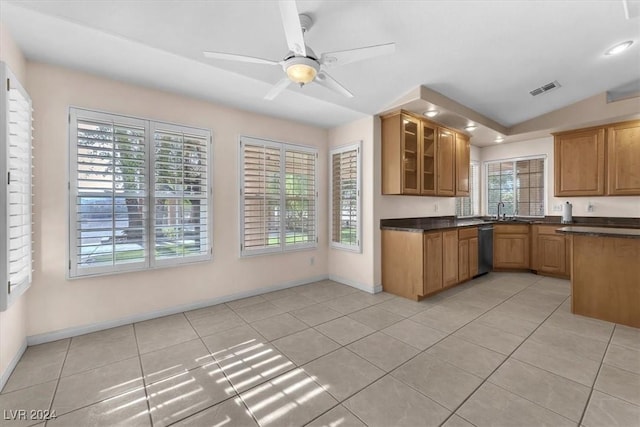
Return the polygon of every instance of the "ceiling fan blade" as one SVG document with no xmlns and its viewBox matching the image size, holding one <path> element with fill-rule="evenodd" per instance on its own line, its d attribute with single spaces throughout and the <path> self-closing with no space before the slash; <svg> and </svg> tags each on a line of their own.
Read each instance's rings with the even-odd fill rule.
<svg viewBox="0 0 640 427">
<path fill-rule="evenodd" d="M 295 54 L 301 56 L 306 56 L 306 49 L 297 6 L 295 1 L 287 0 L 280 0 L 279 5 L 286 38 L 289 49 Z"/>
<path fill-rule="evenodd" d="M 280 65 L 280 62 L 270 60 L 266 59 L 248 56 L 233 54 L 218 52 L 213 52 L 205 51 L 203 53 L 205 57 L 213 59 L 218 59 L 234 61 L 243 62 L 262 64 L 273 65 Z"/>
<path fill-rule="evenodd" d="M 277 83 L 273 87 L 265 96 L 264 99 L 268 100 L 272 100 L 288 87 L 291 82 L 291 80 L 287 77 L 286 77 L 282 79 Z"/>
<path fill-rule="evenodd" d="M 371 46 L 341 51 L 323 53 L 320 59 L 320 63 L 328 67 L 346 64 L 384 55 L 390 54 L 395 52 L 395 43 L 384 44 Z"/>
<path fill-rule="evenodd" d="M 354 96 L 353 94 L 333 78 L 325 72 L 319 72 L 314 81 L 319 84 L 327 88 L 345 96 L 349 98 L 353 98 Z"/>
</svg>

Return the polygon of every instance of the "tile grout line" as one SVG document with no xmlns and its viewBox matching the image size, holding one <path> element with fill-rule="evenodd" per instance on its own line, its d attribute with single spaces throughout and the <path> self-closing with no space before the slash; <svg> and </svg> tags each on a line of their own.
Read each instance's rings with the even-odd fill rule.
<svg viewBox="0 0 640 427">
<path fill-rule="evenodd" d="M 143 383 L 143 387 L 145 395 L 145 399 L 148 413 L 147 411 L 149 422 L 151 427 L 153 427 L 153 421 L 151 411 L 149 394 L 147 388 L 146 377 L 144 369 L 142 364 L 140 351 L 135 324 L 133 322 L 132 326 L 134 337 L 136 344 L 137 353 L 140 370 Z"/>
<path fill-rule="evenodd" d="M 617 327 L 617 323 L 614 323 L 614 326 L 610 334 L 609 341 L 607 342 L 607 346 L 604 351 L 597 371 L 590 389 L 589 394 L 584 406 L 578 425 L 581 426 L 588 407 L 590 403 L 597 380 L 603 364 L 614 334 Z"/>
<path fill-rule="evenodd" d="M 190 414 L 170 424 L 168 427 L 186 419 L 201 413 L 217 405 L 224 403 L 231 399 L 238 398 L 242 403 L 248 414 L 250 414 L 252 418 L 256 423 L 259 426 L 258 420 L 257 419 L 241 397 L 238 390 L 226 373 L 204 341 L 202 336 L 197 331 L 184 311 L 183 314 L 189 324 L 196 333 L 200 341 L 211 358 L 213 364 L 215 364 L 234 391 L 236 395 L 232 395 L 225 399 L 206 407 L 192 414 Z M 247 326 L 251 327 L 248 323 L 231 308 L 231 307 L 226 306 L 231 310 L 245 322 Z M 202 368 L 200 366 L 196 366 L 194 369 Z M 262 335 L 257 332 L 261 337 Z M 258 385 L 264 384 L 263 382 Z M 231 328 L 230 330 L 235 328 Z"/>
<path fill-rule="evenodd" d="M 357 394 L 388 376 L 391 375 L 392 378 L 398 381 L 407 386 L 421 395 L 432 401 L 439 406 L 448 411 L 450 410 L 438 402 L 434 400 L 428 396 L 424 395 L 423 393 L 409 385 L 395 378 L 391 373 L 395 370 L 408 363 L 412 360 L 424 353 L 431 348 L 435 346 L 447 338 L 451 336 L 456 332 L 467 325 L 496 307 L 502 304 L 540 281 L 541 279 L 535 282 L 534 282 L 497 304 L 496 304 L 487 310 L 475 317 L 473 319 L 451 332 L 450 332 L 439 340 L 434 342 L 430 346 L 423 350 L 417 349 L 421 351 L 416 354 L 388 372 L 385 372 L 382 376 L 378 378 L 374 381 L 364 386 L 363 388 L 356 391 L 342 400 L 338 402 L 339 403 L 308 422 L 310 423 L 317 419 L 331 410 L 340 405 L 344 405 L 342 404 Z M 346 345 L 342 346 L 342 347 L 371 364 L 377 368 L 377 366 L 369 361 L 365 358 L 355 353 L 346 347 L 346 346 L 358 341 L 373 334 L 369 334 L 365 336 Z M 421 311 L 422 312 L 427 311 L 438 306 L 442 302 L 446 301 L 447 299 L 467 291 L 471 289 L 467 289 L 460 292 L 455 293 L 455 294 L 445 298 L 440 302 L 433 306 Z M 450 418 L 455 414 L 455 410 L 441 423 L 444 424 Z M 364 423 L 364 421 L 355 414 L 354 415 Z M 475 389 L 467 398 L 471 396 L 477 389 Z M 426 327 L 427 326 L 422 324 L 419 322 L 415 322 L 421 325 Z M 403 320 L 399 320 L 401 321 L 396 322 L 389 326 L 400 322 Z M 447 333 L 444 331 L 436 330 L 440 332 Z M 410 317 L 403 319 L 404 320 L 410 319 Z M 413 316 L 421 312 L 411 315 Z M 320 386 L 324 391 L 324 387 Z M 510 356 L 507 356 L 506 360 Z M 346 317 L 347 315 L 341 316 Z M 434 327 L 430 329 L 435 329 Z M 410 346 L 414 348 L 416 347 Z M 558 307 L 562 304 L 561 303 Z M 352 413 L 351 411 L 348 412 Z"/>
<path fill-rule="evenodd" d="M 441 425 L 445 423 L 455 414 L 468 421 L 467 419 L 456 413 L 488 380 L 496 371 L 500 369 L 527 340 L 555 313 L 570 296 L 570 295 L 565 298 L 565 300 L 561 303 L 550 313 L 545 318 L 501 363 L 460 403 Z M 568 419 L 568 418 L 536 403 L 524 397 L 503 388 L 495 384 L 489 383 L 497 386 L 502 389 L 507 391 L 528 401 L 535 405 L 554 413 L 564 418 Z M 539 282 L 535 282 L 530 285 L 518 293 L 519 293 Z"/>
<path fill-rule="evenodd" d="M 73 338 L 70 338 L 68 343 L 63 362 L 60 368 L 60 369 L 52 397 L 51 396 L 51 400 L 48 410 L 49 408 L 50 414 L 53 409 L 53 405 L 58 389 L 61 379 L 62 374 L 69 352 L 71 344 Z M 44 427 L 46 427 L 50 420 L 46 420 L 44 424 Z M 56 417 L 57 419 L 57 415 L 56 413 Z"/>
</svg>

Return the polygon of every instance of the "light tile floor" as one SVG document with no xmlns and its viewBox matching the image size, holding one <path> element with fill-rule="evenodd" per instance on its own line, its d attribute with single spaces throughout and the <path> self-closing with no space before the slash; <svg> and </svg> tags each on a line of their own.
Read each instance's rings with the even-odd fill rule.
<svg viewBox="0 0 640 427">
<path fill-rule="evenodd" d="M 570 282 L 528 274 L 492 273 L 418 303 L 383 293 L 371 295 L 331 281 L 324 281 L 28 348 L 0 395 L 1 426 L 26 426 L 38 424 L 47 411 L 55 411 L 57 418 L 47 422 L 45 426 L 284 426 L 487 426 L 640 426 L 640 330 L 570 314 Z M 24 420 L 9 420 L 26 409 Z"/>
</svg>

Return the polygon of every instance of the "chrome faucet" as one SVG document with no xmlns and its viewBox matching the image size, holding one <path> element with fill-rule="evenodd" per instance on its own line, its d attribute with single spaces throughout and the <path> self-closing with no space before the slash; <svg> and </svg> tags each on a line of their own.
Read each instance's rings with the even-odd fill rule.
<svg viewBox="0 0 640 427">
<path fill-rule="evenodd" d="M 505 207 L 505 206 L 504 202 L 500 201 L 497 205 L 497 219 L 500 220 L 500 206 L 502 205 L 503 210 Z M 505 215 L 503 212 L 503 216 Z"/>
</svg>

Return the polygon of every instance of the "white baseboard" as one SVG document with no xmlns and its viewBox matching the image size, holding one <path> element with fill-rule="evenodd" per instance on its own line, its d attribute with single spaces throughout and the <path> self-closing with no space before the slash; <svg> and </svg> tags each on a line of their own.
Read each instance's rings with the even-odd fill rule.
<svg viewBox="0 0 640 427">
<path fill-rule="evenodd" d="M 5 385 L 16 366 L 24 353 L 27 347 L 27 339 L 25 339 L 20 347 L 5 370 L 0 376 L 0 391 L 2 391 Z"/>
<path fill-rule="evenodd" d="M 368 293 L 374 294 L 382 291 L 382 285 L 373 286 L 362 283 L 349 279 L 339 276 L 330 274 L 328 279 L 338 282 L 355 288 Z"/>
<path fill-rule="evenodd" d="M 308 278 L 286 282 L 278 284 L 206 300 L 167 308 L 150 312 L 132 315 L 122 318 L 75 327 L 29 336 L 27 337 L 25 345 L 35 345 L 86 334 L 138 322 L 183 312 L 206 307 L 227 302 L 306 284 L 328 279 L 328 275 L 321 275 Z"/>
</svg>

